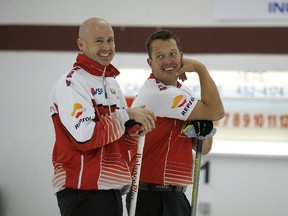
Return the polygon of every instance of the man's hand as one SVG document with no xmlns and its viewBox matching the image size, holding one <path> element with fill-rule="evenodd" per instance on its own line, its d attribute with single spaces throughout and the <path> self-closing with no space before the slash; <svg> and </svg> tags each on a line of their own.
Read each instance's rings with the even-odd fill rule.
<svg viewBox="0 0 288 216">
<path fill-rule="evenodd" d="M 182 67 L 177 71 L 176 76 L 183 81 L 187 80 L 186 74 L 184 73 L 189 72 L 195 72 L 197 73 L 205 68 L 205 66 L 201 63 L 198 61 L 191 59 L 183 58 L 182 61 Z"/>
<path fill-rule="evenodd" d="M 213 123 L 212 121 L 204 120 L 194 120 L 196 121 L 192 121 L 190 124 L 194 126 L 195 131 L 198 136 L 200 136 L 204 137 L 209 134 L 210 134 L 213 129 Z"/>
<path fill-rule="evenodd" d="M 196 138 L 199 139 L 203 139 L 201 140 L 214 136 L 216 132 L 216 130 L 217 129 L 213 128 L 213 123 L 212 121 L 204 120 L 194 120 L 196 121 L 192 121 L 189 125 L 184 126 L 183 131 L 184 134 L 188 137 Z"/>
<path fill-rule="evenodd" d="M 138 106 L 140 107 L 136 107 L 127 109 L 126 110 L 129 116 L 130 120 L 135 120 L 136 122 L 141 124 L 141 131 L 140 135 L 143 136 L 145 135 L 152 130 L 155 126 L 156 117 L 153 112 L 149 111 L 150 110 L 145 109 L 145 106 Z"/>
</svg>

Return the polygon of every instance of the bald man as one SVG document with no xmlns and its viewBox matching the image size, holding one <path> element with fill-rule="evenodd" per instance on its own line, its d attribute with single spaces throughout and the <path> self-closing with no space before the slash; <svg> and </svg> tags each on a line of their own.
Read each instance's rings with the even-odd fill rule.
<svg viewBox="0 0 288 216">
<path fill-rule="evenodd" d="M 111 63 L 115 53 L 115 41 L 112 27 L 108 22 L 100 18 L 90 18 L 82 23 L 79 29 L 79 36 L 77 43 L 80 51 L 71 70 L 60 78 L 55 85 L 52 92 L 50 109 L 56 137 L 52 158 L 54 168 L 53 187 L 57 196 L 58 204 L 62 216 L 77 216 L 114 215 L 122 216 L 123 210 L 121 195 L 127 193 L 131 185 L 131 178 L 128 157 L 128 150 L 137 144 L 137 138 L 131 135 L 131 128 L 127 129 L 128 122 L 139 122 L 134 131 L 140 131 L 140 135 L 145 135 L 155 127 L 156 115 L 143 107 L 127 108 L 125 98 L 115 78 L 120 73 Z"/>
</svg>

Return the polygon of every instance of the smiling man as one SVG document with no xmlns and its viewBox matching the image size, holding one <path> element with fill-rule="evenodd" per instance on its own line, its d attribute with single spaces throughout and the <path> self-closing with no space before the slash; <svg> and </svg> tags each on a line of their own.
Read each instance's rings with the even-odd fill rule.
<svg viewBox="0 0 288 216">
<path fill-rule="evenodd" d="M 151 132 L 146 135 L 144 147 L 138 197 L 136 211 L 136 216 L 191 216 L 189 203 L 184 193 L 188 184 L 192 184 L 192 149 L 195 149 L 195 145 L 196 141 L 191 142 L 191 138 L 186 137 L 182 131 L 183 127 L 193 121 L 199 123 L 201 128 L 205 128 L 205 123 L 221 119 L 224 115 L 224 109 L 217 88 L 208 71 L 204 65 L 196 60 L 183 58 L 183 54 L 180 50 L 180 45 L 178 39 L 172 32 L 166 31 L 158 31 L 150 36 L 146 44 L 146 47 L 149 57 L 147 61 L 152 71 L 151 75 L 141 88 L 132 106 L 145 105 L 146 108 L 154 112 L 157 117 L 156 126 Z M 198 74 L 201 87 L 201 99 L 194 97 L 192 91 L 186 86 L 179 84 L 178 79 L 187 80 L 185 72 L 194 72 Z M 203 141 L 203 154 L 209 153 L 212 145 L 212 138 L 208 138 Z M 130 192 L 127 197 L 127 208 L 129 208 L 130 196 Z M 135 154 L 131 163 L 135 163 Z"/>
<path fill-rule="evenodd" d="M 75 215 L 80 216 L 109 215 L 122 216 L 123 210 L 121 195 L 127 193 L 131 184 L 131 177 L 128 158 L 128 149 L 132 146 L 137 144 L 137 140 L 128 134 L 124 124 L 129 120 L 134 120 L 142 125 L 140 129 L 143 136 L 155 126 L 155 115 L 142 107 L 127 108 L 125 98 L 115 78 L 120 73 L 111 63 L 115 53 L 115 44 L 114 35 L 111 25 L 106 21 L 100 18 L 90 18 L 80 26 L 77 44 L 82 53 L 79 53 L 71 71 L 65 74 L 58 80 L 53 89 L 50 109 L 56 136 L 52 158 L 54 168 L 53 187 L 57 196 L 58 204 L 62 216 L 70 216 Z"/>
<path fill-rule="evenodd" d="M 114 34 L 112 28 L 106 21 L 99 19 L 92 18 L 87 20 L 80 26 L 79 31 L 79 37 L 77 41 L 78 46 L 84 55 L 104 66 L 109 65 L 113 58 L 115 53 L 115 49 Z"/>
</svg>

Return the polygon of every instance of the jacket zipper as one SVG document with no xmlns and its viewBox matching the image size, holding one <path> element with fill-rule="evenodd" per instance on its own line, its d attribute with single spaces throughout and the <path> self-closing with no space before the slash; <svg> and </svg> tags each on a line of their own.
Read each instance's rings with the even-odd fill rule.
<svg viewBox="0 0 288 216">
<path fill-rule="evenodd" d="M 107 105 L 108 103 L 109 114 L 110 116 L 111 112 L 111 108 L 110 103 L 108 99 L 108 98 L 107 87 L 105 74 L 106 72 L 106 66 L 105 66 L 102 76 L 103 79 L 104 91 L 106 101 L 107 103 L 107 99 L 108 101 Z"/>
</svg>

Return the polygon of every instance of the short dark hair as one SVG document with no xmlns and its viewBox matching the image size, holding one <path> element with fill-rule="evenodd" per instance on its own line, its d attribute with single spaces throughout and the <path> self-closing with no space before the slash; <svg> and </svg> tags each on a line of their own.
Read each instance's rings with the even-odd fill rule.
<svg viewBox="0 0 288 216">
<path fill-rule="evenodd" d="M 177 47 L 180 51 L 180 42 L 179 40 L 173 32 L 166 30 L 160 30 L 158 31 L 153 33 L 148 39 L 145 45 L 146 45 L 146 50 L 148 54 L 149 58 L 151 58 L 151 46 L 153 41 L 158 40 L 167 40 L 174 39 L 176 41 Z"/>
</svg>

